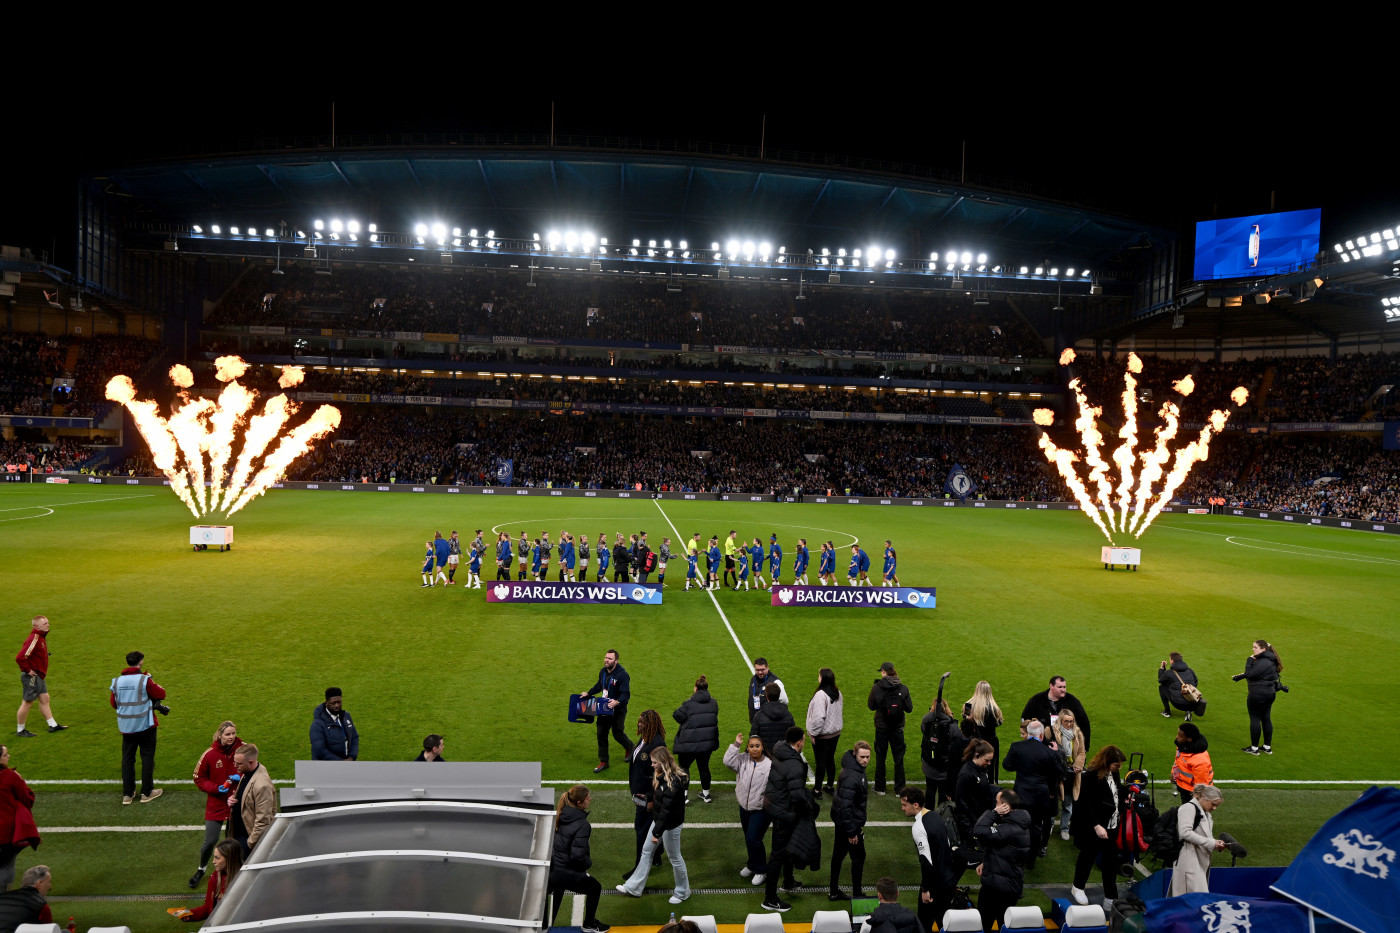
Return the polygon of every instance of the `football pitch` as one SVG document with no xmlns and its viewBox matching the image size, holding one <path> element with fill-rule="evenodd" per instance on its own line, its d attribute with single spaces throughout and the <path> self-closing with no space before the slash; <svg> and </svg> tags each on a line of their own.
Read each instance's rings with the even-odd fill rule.
<svg viewBox="0 0 1400 933">
<path fill-rule="evenodd" d="M 189 549 L 190 513 L 162 487 L 0 487 L 0 606 L 15 650 L 36 613 L 51 618 L 49 684 L 56 716 L 70 731 L 8 741 L 13 765 L 35 789 L 43 846 L 20 856 L 19 870 L 41 861 L 55 869 L 54 915 L 155 930 L 180 928 L 162 909 L 195 900 L 185 885 L 197 855 L 204 800 L 188 777 L 219 722 L 231 718 L 280 781 L 309 753 L 308 724 L 326 686 L 339 686 L 360 730 L 363 759 L 410 760 L 428 732 L 445 735 L 447 760 L 538 760 L 557 791 L 575 780 L 595 786 L 593 871 L 609 893 L 631 866 L 634 834 L 620 751 L 597 782 L 594 728 L 566 722 L 567 697 L 593 685 L 605 649 L 615 648 L 632 678 L 631 715 L 653 706 L 674 735 L 672 714 L 704 673 L 719 704 L 722 742 L 747 729 L 748 659 L 763 655 L 786 685 L 800 725 L 822 666 L 834 668 L 846 702 L 841 749 L 874 733 L 865 701 L 882 661 L 894 661 L 914 698 L 905 767 L 920 786 L 917 726 L 946 670 L 954 709 L 986 678 L 1006 715 L 1002 751 L 1016 738 L 1015 720 L 1027 698 L 1061 674 L 1092 716 L 1093 750 L 1109 742 L 1145 756 L 1163 810 L 1173 802 L 1168 776 L 1177 724 L 1160 717 L 1155 672 L 1169 651 L 1180 650 L 1199 676 L 1209 712 L 1200 720 L 1226 800 L 1216 823 L 1250 847 L 1249 865 L 1285 864 L 1321 823 L 1370 783 L 1400 780 L 1400 756 L 1351 734 L 1397 718 L 1399 537 L 1227 517 L 1163 514 L 1141 539 L 1142 570 L 1106 572 L 1098 559 L 1104 537 L 1079 512 L 793 504 L 272 491 L 235 516 L 236 546 L 227 553 Z M 885 538 L 898 548 L 901 584 L 937 587 L 936 610 L 770 606 L 767 592 L 683 592 L 685 560 L 672 561 L 661 606 L 487 604 L 485 589 L 419 587 L 423 544 L 437 530 L 469 541 L 478 527 L 492 543 L 496 531 L 585 535 L 648 532 L 654 550 L 665 535 L 677 555 L 692 534 L 780 539 L 787 583 L 798 537 L 807 538 L 815 563 L 820 541 L 835 542 L 842 582 L 853 540 L 867 548 L 876 579 Z M 691 796 L 683 847 L 696 893 L 684 910 L 738 922 L 762 900 L 738 875 L 744 845 L 737 822 L 732 786 L 720 784 L 710 806 Z M 169 694 L 155 764 L 166 796 L 146 806 L 120 806 L 118 734 L 107 687 L 134 648 Z M 1244 683 L 1232 683 L 1256 637 L 1275 643 L 1291 690 L 1274 704 L 1274 756 L 1249 757 Z M 883 874 L 917 884 L 915 854 L 896 798 L 871 796 L 866 887 Z M 606 922 L 661 922 L 671 910 L 662 896 L 606 897 L 599 914 Z M 1056 836 L 1027 883 L 1068 883 L 1075 850 Z M 806 874 L 789 921 L 826 907 L 826 868 Z M 670 888 L 665 866 L 650 876 L 653 889 Z M 715 753 L 715 779 L 729 777 Z"/>
</svg>

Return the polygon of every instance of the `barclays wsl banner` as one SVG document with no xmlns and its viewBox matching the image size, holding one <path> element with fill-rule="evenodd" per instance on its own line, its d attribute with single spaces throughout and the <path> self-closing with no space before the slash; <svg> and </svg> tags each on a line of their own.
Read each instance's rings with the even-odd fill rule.
<svg viewBox="0 0 1400 933">
<path fill-rule="evenodd" d="M 781 585 L 772 590 L 770 604 L 775 607 L 818 607 L 895 608 L 932 609 L 936 607 L 936 588 L 900 587 L 877 587 Z"/>
<path fill-rule="evenodd" d="M 556 583 L 521 581 L 522 582 L 497 583 L 487 588 L 487 603 L 554 603 L 632 605 L 660 605 L 663 601 L 661 587 L 629 584 L 585 583 Z"/>
</svg>

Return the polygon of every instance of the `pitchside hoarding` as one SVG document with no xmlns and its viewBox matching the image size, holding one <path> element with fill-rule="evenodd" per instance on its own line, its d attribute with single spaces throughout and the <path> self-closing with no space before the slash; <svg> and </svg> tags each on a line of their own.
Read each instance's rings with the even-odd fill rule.
<svg viewBox="0 0 1400 933">
<path fill-rule="evenodd" d="M 803 606 L 932 609 L 936 607 L 936 588 L 908 587 L 796 586 L 779 586 L 771 591 L 770 604 L 775 607 Z"/>
<path fill-rule="evenodd" d="M 545 603 L 659 605 L 663 602 L 661 586 L 614 583 L 556 583 L 521 581 L 506 583 L 497 583 L 486 588 L 487 603 Z"/>
</svg>

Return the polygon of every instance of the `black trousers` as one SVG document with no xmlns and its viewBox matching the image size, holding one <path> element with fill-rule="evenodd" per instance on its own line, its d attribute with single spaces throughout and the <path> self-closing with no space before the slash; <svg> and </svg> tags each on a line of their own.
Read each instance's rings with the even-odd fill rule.
<svg viewBox="0 0 1400 933">
<path fill-rule="evenodd" d="M 121 776 L 124 796 L 135 796 L 135 760 L 139 750 L 142 770 L 141 791 L 142 796 L 149 796 L 153 788 L 154 758 L 157 741 L 157 727 L 153 726 L 139 733 L 122 734 Z"/>
<path fill-rule="evenodd" d="M 1117 878 L 1121 858 L 1113 839 L 1099 839 L 1095 836 L 1092 844 L 1085 848 L 1081 848 L 1076 861 L 1073 886 L 1082 890 L 1087 883 L 1096 859 L 1101 867 L 1105 898 L 1117 898 Z"/>
<path fill-rule="evenodd" d="M 829 738 L 814 738 L 815 775 L 814 786 L 819 789 L 824 784 L 829 787 L 833 784 L 839 772 L 835 760 L 835 754 L 840 738 L 838 734 Z"/>
<path fill-rule="evenodd" d="M 766 872 L 765 887 L 765 900 L 771 903 L 777 901 L 779 880 L 789 882 L 793 881 L 793 865 L 792 858 L 786 850 L 792 834 L 793 827 L 774 822 L 773 827 L 772 848 Z"/>
<path fill-rule="evenodd" d="M 1249 714 L 1251 746 L 1259 746 L 1262 732 L 1262 744 L 1272 746 L 1272 732 L 1271 709 L 1277 694 L 1270 696 L 1266 699 L 1257 699 L 1251 696 L 1247 700 L 1247 709 Z"/>
<path fill-rule="evenodd" d="M 677 757 L 680 768 L 688 773 L 692 763 L 696 763 L 702 790 L 709 791 L 712 781 L 710 762 L 712 751 L 697 753 L 682 753 Z"/>
<path fill-rule="evenodd" d="M 609 762 L 609 734 L 624 748 L 624 759 L 631 754 L 634 744 L 625 733 L 627 703 L 620 703 L 613 711 L 613 715 L 596 717 L 596 722 L 599 762 Z"/>
<path fill-rule="evenodd" d="M 886 791 L 886 760 L 887 752 L 893 759 L 894 788 L 896 791 L 905 786 L 904 756 L 906 749 L 903 726 L 893 728 L 887 727 L 883 729 L 877 728 L 875 734 L 875 754 L 876 758 L 875 787 L 877 791 Z"/>
<path fill-rule="evenodd" d="M 990 890 L 984 885 L 979 892 L 977 907 L 982 921 L 983 929 L 988 931 L 992 930 L 994 922 L 999 925 L 1003 922 L 1006 909 L 1016 904 L 1019 899 L 1009 893 L 996 890 Z"/>
<path fill-rule="evenodd" d="M 951 906 L 954 890 L 950 888 L 946 890 L 937 890 L 931 891 L 931 901 L 927 904 L 923 902 L 922 893 L 916 896 L 917 913 L 919 918 L 921 929 L 927 933 L 933 929 L 935 925 L 941 924 L 944 916 Z M 991 929 L 984 924 L 984 930 Z"/>
<path fill-rule="evenodd" d="M 585 895 L 585 909 L 584 924 L 591 925 L 597 920 L 596 913 L 602 891 L 601 882 L 585 873 L 566 869 L 553 868 L 550 872 L 548 889 L 551 900 L 551 926 L 557 925 L 557 919 L 566 891 Z"/>
<path fill-rule="evenodd" d="M 849 842 L 849 838 L 837 828 L 834 837 L 834 845 L 831 858 L 830 875 L 830 890 L 834 892 L 839 888 L 839 881 L 842 864 L 848 853 L 851 860 L 852 897 L 862 890 L 863 870 L 866 859 L 863 833 L 857 834 L 855 845 Z"/>
</svg>

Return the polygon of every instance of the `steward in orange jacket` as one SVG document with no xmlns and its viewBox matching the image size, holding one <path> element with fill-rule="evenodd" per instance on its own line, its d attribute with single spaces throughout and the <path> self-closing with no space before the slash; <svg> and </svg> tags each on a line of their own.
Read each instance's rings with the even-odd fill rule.
<svg viewBox="0 0 1400 933">
<path fill-rule="evenodd" d="M 1206 739 L 1194 723 L 1186 722 L 1179 727 L 1175 742 L 1177 750 L 1172 768 L 1172 776 L 1184 803 L 1190 801 L 1195 786 L 1213 784 L 1214 774 Z"/>
</svg>

